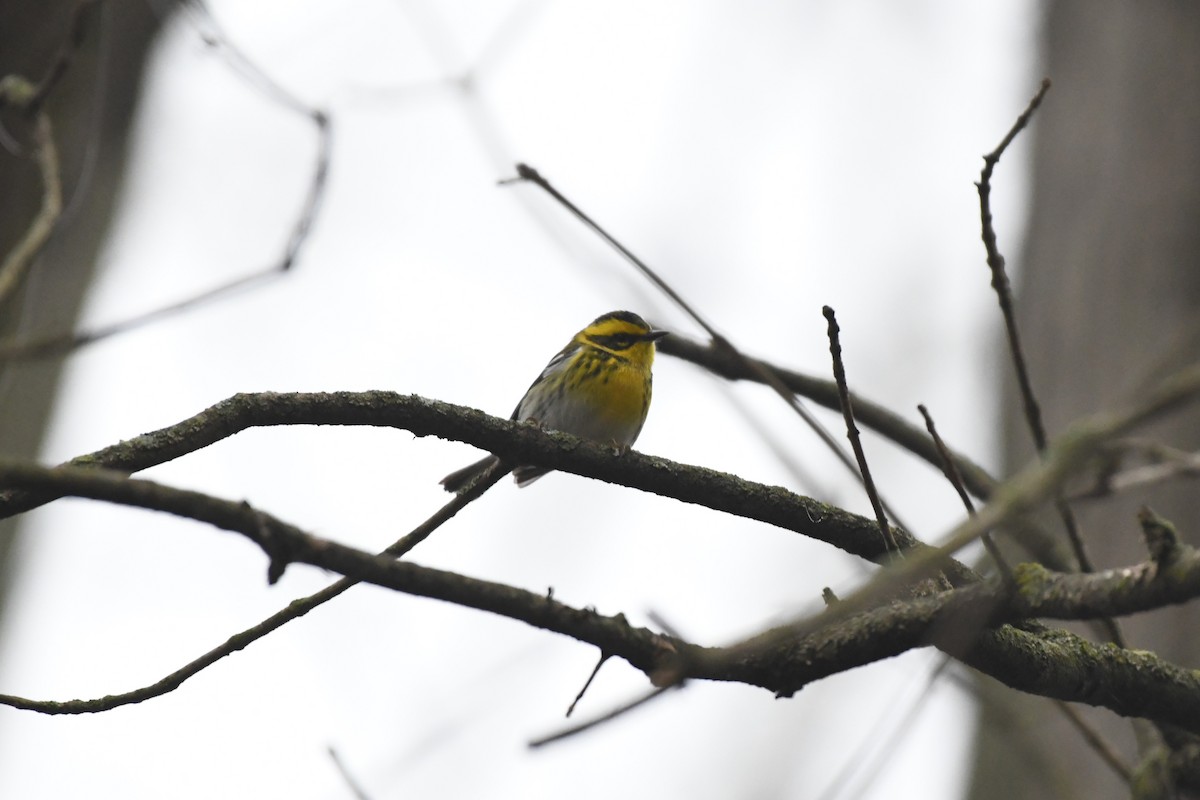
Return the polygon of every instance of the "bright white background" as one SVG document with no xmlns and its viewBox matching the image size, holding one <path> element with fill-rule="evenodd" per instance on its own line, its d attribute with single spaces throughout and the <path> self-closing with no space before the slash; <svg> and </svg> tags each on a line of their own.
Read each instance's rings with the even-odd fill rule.
<svg viewBox="0 0 1200 800">
<path fill-rule="evenodd" d="M 916 422 L 924 401 L 953 445 L 992 464 L 995 306 L 978 237 L 978 168 L 1035 89 L 1036 9 L 1028 2 L 568 2 L 213 2 L 221 29 L 279 84 L 333 116 L 333 166 L 321 216 L 295 272 L 257 289 L 73 355 L 43 460 L 49 464 L 182 419 L 238 391 L 394 389 L 478 407 L 505 417 L 538 370 L 575 330 L 602 312 L 627 307 L 668 328 L 699 337 L 694 325 L 533 187 L 496 187 L 517 159 L 533 164 L 647 261 L 743 350 L 813 374 L 829 375 L 823 303 L 838 310 L 851 385 Z M 893 749 L 875 783 L 851 783 L 833 797 L 959 797 L 971 732 L 971 709 L 960 687 L 942 680 L 895 740 L 886 738 L 939 659 L 920 652 L 813 684 L 788 701 L 748 687 L 697 683 L 574 741 L 531 753 L 526 741 L 556 729 L 597 656 L 588 646 L 481 613 L 362 586 L 155 700 L 98 715 L 54 718 L 0 708 L 0 797 L 350 797 L 325 750 L 332 744 L 372 797 L 818 797 L 867 741 Z M 778 530 L 573 476 L 551 475 L 525 491 L 505 482 L 411 554 L 416 562 L 515 585 L 646 624 L 653 610 L 694 641 L 716 645 L 818 604 L 823 586 L 847 592 L 866 571 L 832 548 Z M 165 517 L 66 500 L 31 514 L 0 663 L 0 691 L 42 699 L 91 698 L 148 684 L 332 578 L 300 566 L 268 588 L 263 555 L 235 536 Z M 310 124 L 256 93 L 181 15 L 166 30 L 136 119 L 133 167 L 84 326 L 114 321 L 263 267 L 278 257 L 306 188 L 316 144 Z M 279 429 L 248 432 L 146 474 L 149 478 L 249 502 L 323 536 L 377 551 L 423 520 L 447 499 L 436 480 L 477 455 L 470 447 L 387 430 Z M 803 425 L 765 388 L 724 384 L 665 356 L 657 362 L 654 405 L 638 450 L 781 484 L 866 512 L 868 504 Z M 869 456 L 882 489 L 920 536 L 935 540 L 962 512 L 936 471 L 869 436 Z M 998 169 L 995 203 L 1002 248 L 1017 255 L 1026 175 L 1020 145 Z M 621 663 L 607 664 L 576 713 L 586 719 L 646 690 L 645 678 Z M 746 414 L 817 481 L 804 485 L 771 452 Z M 447 80 L 478 64 L 470 92 Z"/>
</svg>

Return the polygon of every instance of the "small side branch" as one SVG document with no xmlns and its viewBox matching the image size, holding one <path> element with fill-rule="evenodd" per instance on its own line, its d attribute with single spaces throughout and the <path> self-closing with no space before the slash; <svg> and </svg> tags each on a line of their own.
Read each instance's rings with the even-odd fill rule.
<svg viewBox="0 0 1200 800">
<path fill-rule="evenodd" d="M 701 367 L 716 375 L 731 381 L 746 380 L 761 383 L 765 382 L 759 371 L 751 367 L 755 362 L 764 365 L 768 372 L 778 377 L 785 389 L 832 410 L 840 409 L 839 390 L 833 381 L 803 374 L 745 356 L 737 358 L 715 345 L 701 343 L 680 334 L 674 333 L 656 343 L 657 350 L 663 354 L 678 358 Z M 931 465 L 941 465 L 941 455 L 921 430 L 890 410 L 850 391 L 857 420 Z M 951 452 L 951 456 L 968 490 L 978 498 L 988 499 L 999 482 L 980 466 L 961 453 Z"/>
<path fill-rule="evenodd" d="M 1046 435 L 1040 411 L 1029 376 L 1016 324 L 1010 283 L 1005 270 L 1005 260 L 998 247 L 990 201 L 992 175 L 996 165 L 1013 140 L 1026 127 L 1051 87 L 1050 79 L 1044 79 L 1037 93 L 995 150 L 985 156 L 980 181 L 976 184 L 980 201 L 983 241 L 992 278 L 992 286 L 996 293 L 1005 323 L 1007 336 L 1028 423 L 1038 451 L 1046 447 Z"/>
<path fill-rule="evenodd" d="M 917 408 L 925 420 L 927 429 L 941 458 L 943 471 L 949 481 L 958 494 L 968 514 L 972 516 L 976 513 L 975 507 L 963 484 L 962 477 L 951 453 L 939 434 L 932 416 L 922 403 Z M 989 531 L 982 534 L 980 539 L 1002 575 L 1011 583 L 1012 579 L 1012 572 Z"/>
<path fill-rule="evenodd" d="M 857 462 L 862 482 L 872 506 L 881 535 L 887 547 L 897 554 L 901 552 L 893 536 L 878 493 L 872 478 L 859 433 L 854 420 L 854 414 L 845 373 L 840 342 L 840 329 L 837 323 L 834 310 L 827 305 L 822 308 L 828 324 L 828 335 L 834 375 L 838 390 L 841 408 L 847 431 L 847 435 Z"/>
</svg>

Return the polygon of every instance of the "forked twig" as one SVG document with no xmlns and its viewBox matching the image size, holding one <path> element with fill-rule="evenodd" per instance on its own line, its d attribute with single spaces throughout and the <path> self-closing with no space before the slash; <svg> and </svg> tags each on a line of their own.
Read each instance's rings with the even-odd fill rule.
<svg viewBox="0 0 1200 800">
<path fill-rule="evenodd" d="M 107 695 L 99 698 L 64 701 L 40 701 L 3 695 L 5 704 L 46 714 L 81 714 L 103 712 L 122 706 L 139 703 L 169 693 L 200 672 L 223 658 L 243 649 L 284 625 L 307 614 L 361 582 L 356 579 L 343 577 L 320 591 L 291 602 L 285 607 L 255 625 L 229 637 L 226 641 L 151 684 L 131 691 Z M 384 550 L 383 554 L 399 558 L 408 552 L 504 476 L 508 471 L 497 465 L 460 494 L 456 495 L 437 512 L 403 537 Z"/>
<path fill-rule="evenodd" d="M 1038 452 L 1044 455 L 1047 444 L 1047 437 L 1039 405 L 1030 379 L 1016 322 L 1011 287 L 1005 269 L 1005 260 L 998 247 L 990 201 L 992 175 L 996 165 L 1015 138 L 1029 123 L 1051 86 L 1049 78 L 1043 80 L 1039 90 L 996 148 L 985 156 L 980 179 L 976 184 L 980 201 L 981 235 L 987 256 L 986 260 L 992 276 L 991 284 L 996 294 L 1005 324 L 1007 339 L 1022 399 L 1025 417 Z M 1094 572 L 1094 566 L 1088 554 L 1076 517 L 1068 504 L 1060 496 L 1055 498 L 1054 505 L 1062 521 L 1081 572 Z M 1124 638 L 1117 624 L 1110 619 L 1101 622 L 1113 641 L 1124 647 Z"/>
</svg>

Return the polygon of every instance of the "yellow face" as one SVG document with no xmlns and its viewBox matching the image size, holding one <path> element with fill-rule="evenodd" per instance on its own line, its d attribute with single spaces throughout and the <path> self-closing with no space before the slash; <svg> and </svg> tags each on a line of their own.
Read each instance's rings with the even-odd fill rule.
<svg viewBox="0 0 1200 800">
<path fill-rule="evenodd" d="M 654 342 L 667 333 L 653 329 L 637 315 L 624 311 L 616 311 L 599 317 L 576 335 L 575 342 L 610 354 L 644 369 L 649 369 L 654 359 Z"/>
</svg>

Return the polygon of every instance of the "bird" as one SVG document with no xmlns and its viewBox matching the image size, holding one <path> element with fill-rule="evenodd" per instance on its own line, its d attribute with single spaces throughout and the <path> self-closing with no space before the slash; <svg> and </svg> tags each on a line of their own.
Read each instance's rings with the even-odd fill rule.
<svg viewBox="0 0 1200 800">
<path fill-rule="evenodd" d="M 553 357 L 525 393 L 511 415 L 511 419 L 534 424 L 543 429 L 558 431 L 614 446 L 621 452 L 627 451 L 638 438 L 647 416 L 652 394 L 652 367 L 656 342 L 669 332 L 651 327 L 637 314 L 627 311 L 613 311 L 600 316 L 573 336 L 569 343 Z M 501 460 L 494 454 L 445 476 L 440 483 L 449 493 L 460 493 Z M 552 470 L 541 466 L 519 465 L 512 470 L 518 487 L 524 487 Z"/>
</svg>

